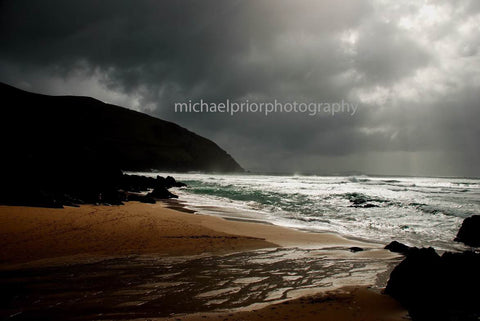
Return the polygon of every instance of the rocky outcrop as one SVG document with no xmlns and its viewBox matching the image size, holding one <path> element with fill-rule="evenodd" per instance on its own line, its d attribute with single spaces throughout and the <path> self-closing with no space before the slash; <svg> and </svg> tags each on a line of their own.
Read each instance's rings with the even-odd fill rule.
<svg viewBox="0 0 480 321">
<path fill-rule="evenodd" d="M 136 175 L 126 175 L 119 171 L 106 168 L 99 170 L 91 168 L 82 168 L 68 174 L 63 172 L 55 173 L 38 173 L 27 182 L 11 178 L 9 184 L 1 183 L 0 204 L 9 205 L 60 208 L 64 206 L 77 206 L 81 204 L 97 204 L 120 205 L 127 201 L 137 201 L 145 203 L 155 203 L 155 199 L 178 198 L 167 188 L 187 186 L 183 183 L 178 182 L 171 176 L 168 180 L 160 176 L 155 178 Z"/>
<path fill-rule="evenodd" d="M 161 199 L 178 198 L 178 196 L 173 194 L 170 192 L 164 187 L 157 187 L 151 192 L 147 194 L 147 197 L 150 197 L 156 199 Z"/>
<path fill-rule="evenodd" d="M 438 299 L 436 291 L 438 287 L 439 275 L 440 257 L 433 248 L 424 248 L 412 250 L 402 262 L 392 271 L 386 287 L 385 292 L 397 300 L 410 311 L 412 315 L 418 314 L 420 310 L 434 310 L 435 302 Z"/>
<path fill-rule="evenodd" d="M 155 204 L 156 203 L 155 199 L 151 197 L 146 195 L 142 195 L 131 193 L 130 192 L 127 196 L 127 200 L 130 201 L 137 201 L 143 203 Z"/>
<path fill-rule="evenodd" d="M 469 217 L 464 220 L 460 229 L 454 241 L 462 242 L 468 246 L 479 247 L 480 245 L 480 215 L 474 215 Z"/>
<path fill-rule="evenodd" d="M 408 246 L 397 241 L 393 241 L 383 248 L 386 249 L 392 252 L 398 253 L 406 255 L 410 250 L 411 248 Z"/>
<path fill-rule="evenodd" d="M 391 273 L 385 292 L 395 298 L 408 309 L 413 320 L 475 320 L 480 314 L 480 291 L 480 279 L 478 275 L 480 268 L 480 254 L 471 252 L 457 253 L 445 253 L 440 257 L 433 248 L 410 248 L 406 257 Z"/>
<path fill-rule="evenodd" d="M 177 187 L 185 187 L 186 185 L 186 184 L 181 182 L 177 182 L 172 176 L 167 176 L 165 179 L 165 184 L 166 188 Z"/>
</svg>

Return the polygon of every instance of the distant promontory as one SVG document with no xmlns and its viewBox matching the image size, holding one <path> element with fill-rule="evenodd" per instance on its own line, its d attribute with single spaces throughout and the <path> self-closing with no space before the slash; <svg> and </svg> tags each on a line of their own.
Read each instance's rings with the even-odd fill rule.
<svg viewBox="0 0 480 321">
<path fill-rule="evenodd" d="M 173 123 L 125 108 L 105 103 L 89 97 L 71 96 L 50 96 L 31 93 L 0 83 L 1 98 L 3 102 L 1 108 L 3 152 L 11 166 L 27 166 L 60 164 L 78 164 L 94 162 L 111 165 L 124 170 L 137 170 L 142 171 L 154 169 L 165 171 L 239 172 L 244 172 L 239 164 L 228 154 L 213 142 Z"/>
</svg>

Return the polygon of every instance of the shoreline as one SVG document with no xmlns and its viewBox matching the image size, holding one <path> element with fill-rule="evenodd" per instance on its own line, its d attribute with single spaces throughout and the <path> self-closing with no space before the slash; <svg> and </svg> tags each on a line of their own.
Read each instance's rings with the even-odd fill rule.
<svg viewBox="0 0 480 321">
<path fill-rule="evenodd" d="M 161 201 L 168 208 L 182 212 L 219 218 L 223 220 L 235 222 L 256 224 L 272 226 L 284 231 L 286 230 L 295 231 L 308 234 L 317 235 L 321 234 L 330 235 L 351 242 L 352 246 L 362 245 L 368 248 L 372 246 L 377 246 L 382 249 L 386 244 L 380 243 L 370 239 L 366 239 L 349 235 L 344 235 L 336 232 L 325 230 L 314 230 L 306 228 L 301 228 L 290 226 L 283 226 L 266 220 L 254 219 L 238 216 L 232 216 L 202 212 L 198 210 L 190 208 L 180 200 L 176 199 L 167 199 Z M 222 208 L 218 206 L 218 211 L 222 211 Z"/>
<path fill-rule="evenodd" d="M 170 202 L 158 202 L 154 204 L 145 204 L 131 201 L 122 206 L 84 205 L 77 207 L 66 207 L 62 209 L 0 205 L 0 235 L 3 245 L 0 255 L 0 268 L 7 266 L 45 264 L 52 262 L 70 261 L 75 262 L 80 258 L 92 259 L 137 254 L 154 254 L 164 256 L 186 256 L 205 254 L 222 254 L 255 249 L 278 247 L 296 247 L 312 249 L 361 247 L 366 250 L 356 254 L 379 257 L 392 258 L 399 256 L 384 249 L 382 244 L 351 239 L 329 232 L 312 232 L 253 221 L 236 220 L 213 215 L 196 213 L 178 206 L 172 207 Z"/>
<path fill-rule="evenodd" d="M 351 240 L 335 234 L 309 232 L 267 224 L 226 219 L 216 216 L 188 212 L 169 208 L 168 202 L 149 204 L 129 202 L 122 206 L 85 205 L 61 209 L 0 206 L 0 238 L 4 245 L 1 252 L 0 271 L 9 271 L 57 266 L 64 267 L 77 264 L 95 264 L 104 260 L 133 256 L 141 259 L 144 254 L 148 258 L 154 257 L 169 259 L 178 257 L 205 258 L 259 250 L 278 249 L 310 251 L 321 260 L 325 255 L 332 260 L 355 259 L 383 264 L 398 258 L 398 254 L 387 251 L 379 244 Z M 370 299 L 360 310 L 369 309 L 372 302 L 386 300 L 398 308 L 398 304 L 387 296 L 368 290 L 367 282 L 363 280 L 357 284 L 350 282 L 345 285 L 355 286 L 355 291 L 344 291 L 345 286 L 333 285 L 334 291 L 328 290 L 319 294 L 317 287 L 307 291 L 300 289 L 296 295 L 287 297 L 280 301 L 293 302 L 291 306 L 281 304 L 278 300 L 260 303 L 256 309 L 248 307 L 243 311 L 236 310 L 223 316 L 230 320 L 255 319 L 256 312 L 263 311 L 273 319 L 275 314 L 267 314 L 271 307 L 293 307 L 301 314 L 305 306 L 304 300 L 313 300 L 307 306 L 311 309 L 329 310 L 335 316 L 339 315 L 337 309 L 347 313 L 349 309 L 347 302 Z M 177 316 L 183 320 L 204 320 L 205 313 L 182 315 Z M 351 253 L 349 247 L 362 247 L 363 251 Z M 218 319 L 219 313 L 207 312 L 213 318 Z M 333 309 L 324 302 L 337 302 Z M 321 295 L 327 299 L 316 300 Z M 163 318 L 152 318 L 148 319 L 171 320 Z M 338 300 L 338 291 L 343 292 Z"/>
</svg>

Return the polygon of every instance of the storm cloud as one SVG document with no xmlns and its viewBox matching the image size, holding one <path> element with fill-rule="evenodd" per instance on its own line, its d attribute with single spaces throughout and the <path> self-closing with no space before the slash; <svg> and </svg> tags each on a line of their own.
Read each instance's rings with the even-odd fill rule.
<svg viewBox="0 0 480 321">
<path fill-rule="evenodd" d="M 15 1 L 0 1 L 0 32 L 2 43 L 0 54 L 0 80 L 27 90 L 44 93 L 85 95 L 141 111 L 179 124 L 216 142 L 230 153 L 243 167 L 254 171 L 331 173 L 358 172 L 382 174 L 479 176 L 480 99 L 480 7 L 477 1 L 404 1 L 362 0 L 288 1 L 284 0 L 216 1 L 207 0 L 157 1 Z M 212 102 L 236 101 L 267 102 L 335 102 L 343 100 L 360 104 L 354 116 L 345 113 L 310 116 L 304 113 L 277 113 L 266 116 L 260 113 L 175 113 L 174 103 L 201 100 Z"/>
</svg>

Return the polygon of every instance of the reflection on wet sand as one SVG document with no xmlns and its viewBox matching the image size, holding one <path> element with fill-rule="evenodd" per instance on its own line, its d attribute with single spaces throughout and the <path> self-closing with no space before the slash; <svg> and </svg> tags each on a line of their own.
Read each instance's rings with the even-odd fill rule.
<svg viewBox="0 0 480 321">
<path fill-rule="evenodd" d="M 0 284 L 3 294 L 0 316 L 9 320 L 34 319 L 42 318 L 79 320 L 102 319 L 122 319 L 160 317 L 178 314 L 236 309 L 271 303 L 320 290 L 325 290 L 347 285 L 374 285 L 379 274 L 398 262 L 396 258 L 374 258 L 352 253 L 342 248 L 317 250 L 293 248 L 280 248 L 251 251 L 219 256 L 175 257 L 136 256 L 107 259 L 99 262 L 50 267 L 0 271 Z"/>
</svg>

